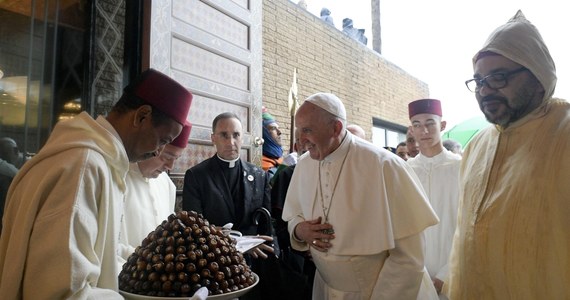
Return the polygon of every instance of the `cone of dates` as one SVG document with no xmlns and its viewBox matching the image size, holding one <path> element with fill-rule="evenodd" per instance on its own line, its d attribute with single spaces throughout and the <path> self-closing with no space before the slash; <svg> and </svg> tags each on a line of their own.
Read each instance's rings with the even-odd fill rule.
<svg viewBox="0 0 570 300">
<path fill-rule="evenodd" d="M 223 234 L 216 226 L 210 224 L 202 215 L 192 211 L 181 211 L 176 214 L 172 214 L 147 236 L 131 255 L 123 266 L 119 276 L 119 289 L 125 292 L 142 295 L 164 297 L 191 297 L 200 287 L 207 287 L 210 295 L 216 295 L 233 292 L 246 288 L 254 284 L 255 278 L 241 253 L 237 251 L 231 239 Z"/>
</svg>

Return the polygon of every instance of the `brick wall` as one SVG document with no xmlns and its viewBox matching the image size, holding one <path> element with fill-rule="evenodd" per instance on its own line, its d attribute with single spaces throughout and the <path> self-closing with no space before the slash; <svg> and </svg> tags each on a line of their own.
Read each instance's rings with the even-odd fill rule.
<svg viewBox="0 0 570 300">
<path fill-rule="evenodd" d="M 356 123 L 364 128 L 371 140 L 372 117 L 407 126 L 408 122 L 407 103 L 418 98 L 428 97 L 429 93 L 427 84 L 413 77 L 369 48 L 353 40 L 337 29 L 326 24 L 317 17 L 288 0 L 263 0 L 263 103 L 276 118 L 283 132 L 284 148 L 288 149 L 289 141 L 290 118 L 287 111 L 287 98 L 293 75 L 293 69 L 297 68 L 297 77 L 300 102 L 311 94 L 318 92 L 330 92 L 336 94 L 345 104 L 349 123 Z"/>
</svg>

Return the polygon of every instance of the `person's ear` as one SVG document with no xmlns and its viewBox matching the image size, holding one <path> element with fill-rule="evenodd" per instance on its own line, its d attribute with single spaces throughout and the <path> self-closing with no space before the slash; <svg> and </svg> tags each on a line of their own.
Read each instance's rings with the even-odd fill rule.
<svg viewBox="0 0 570 300">
<path fill-rule="evenodd" d="M 343 127 L 343 125 L 341 121 L 337 120 L 335 120 L 334 129 L 335 136 L 336 135 L 341 135 Z"/>
<path fill-rule="evenodd" d="M 151 119 L 152 117 L 152 107 L 149 105 L 141 105 L 135 112 L 135 116 L 133 124 L 136 128 L 137 127 L 141 125 L 145 119 Z"/>
<path fill-rule="evenodd" d="M 443 132 L 445 130 L 446 126 L 446 121 L 441 121 L 440 131 Z"/>
</svg>

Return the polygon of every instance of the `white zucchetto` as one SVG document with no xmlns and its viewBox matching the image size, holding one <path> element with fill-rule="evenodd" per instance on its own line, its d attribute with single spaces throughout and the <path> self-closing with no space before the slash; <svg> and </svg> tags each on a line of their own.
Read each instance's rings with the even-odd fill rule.
<svg viewBox="0 0 570 300">
<path fill-rule="evenodd" d="M 339 118 L 346 120 L 346 111 L 344 106 L 340 99 L 336 95 L 329 93 L 317 93 L 308 97 L 305 101 L 313 104 L 321 108 Z"/>
</svg>

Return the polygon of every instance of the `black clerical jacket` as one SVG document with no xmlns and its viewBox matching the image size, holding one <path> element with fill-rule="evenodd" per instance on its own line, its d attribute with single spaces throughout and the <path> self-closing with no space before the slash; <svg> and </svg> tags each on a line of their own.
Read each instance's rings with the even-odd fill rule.
<svg viewBox="0 0 570 300">
<path fill-rule="evenodd" d="M 242 168 L 241 181 L 244 201 L 243 212 L 238 214 L 229 188 L 216 157 L 214 156 L 187 170 L 184 177 L 183 196 L 183 210 L 192 210 L 202 214 L 212 224 L 218 226 L 222 226 L 228 223 L 234 223 L 234 229 L 238 230 L 245 235 L 253 235 L 257 234 L 257 227 L 254 223 L 253 218 L 253 214 L 256 209 L 263 207 L 271 211 L 269 178 L 261 168 L 240 159 L 235 163 L 240 163 Z M 240 221 L 235 218 L 240 215 L 243 216 Z"/>
</svg>

